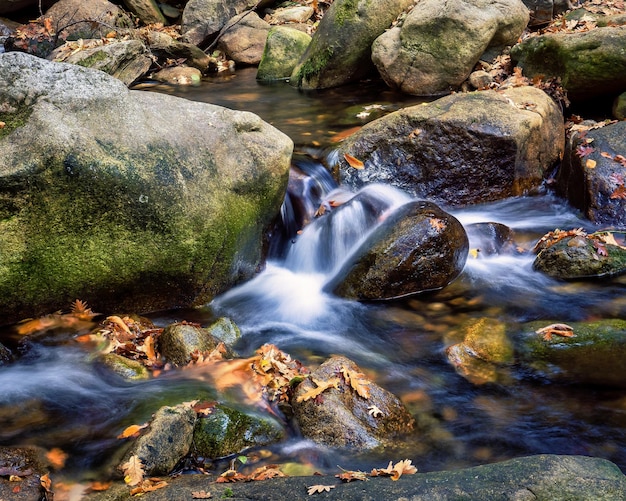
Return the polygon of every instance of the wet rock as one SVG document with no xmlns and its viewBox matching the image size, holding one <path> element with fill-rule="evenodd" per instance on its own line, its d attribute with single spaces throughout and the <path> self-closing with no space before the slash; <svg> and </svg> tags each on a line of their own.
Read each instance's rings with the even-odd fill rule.
<svg viewBox="0 0 626 501">
<path fill-rule="evenodd" d="M 124 3 L 128 8 L 132 12 L 146 25 L 156 23 L 167 24 L 167 21 L 164 16 L 155 0 L 124 0 Z"/>
<path fill-rule="evenodd" d="M 455 218 L 432 203 L 416 201 L 403 205 L 391 213 L 365 240 L 325 288 L 340 296 L 360 300 L 378 300 L 395 298 L 444 287 L 460 274 L 466 262 L 469 246 L 467 236 L 463 227 Z"/>
<path fill-rule="evenodd" d="M 0 366 L 4 365 L 9 362 L 13 360 L 13 355 L 10 349 L 9 349 L 2 344 L 0 342 Z"/>
<path fill-rule="evenodd" d="M 566 146 L 564 159 L 557 178 L 557 192 L 566 198 L 576 207 L 582 210 L 591 221 L 607 225 L 626 226 L 626 172 L 624 168 L 626 163 L 626 122 L 623 121 L 587 131 L 583 134 L 574 132 Z"/>
<path fill-rule="evenodd" d="M 32 446 L 23 447 L 0 447 L 0 469 L 2 473 L 0 477 L 0 499 L 15 501 L 38 501 L 47 497 L 41 483 L 41 477 L 49 472 L 50 466 L 46 456 L 46 450 Z M 12 475 L 18 477 L 21 481 L 12 481 L 8 479 Z"/>
<path fill-rule="evenodd" d="M 215 459 L 238 453 L 250 447 L 267 445 L 281 440 L 285 433 L 283 428 L 275 419 L 245 412 L 219 404 L 217 404 L 208 415 L 200 417 L 196 422 L 193 437 L 193 450 L 197 455 L 207 458 Z"/>
<path fill-rule="evenodd" d="M 291 75 L 290 81 L 291 85 L 305 89 L 320 89 L 333 87 L 357 80 L 375 72 L 371 59 L 371 43 L 387 29 L 398 15 L 413 4 L 413 0 L 336 0 L 325 13 L 305 53 Z"/>
<path fill-rule="evenodd" d="M 63 45 L 51 53 L 47 59 L 74 64 L 102 71 L 120 80 L 128 86 L 147 72 L 152 64 L 152 57 L 146 46 L 140 40 L 127 40 L 98 46 L 77 51 L 71 51 L 69 57 L 60 57 L 63 52 L 67 53 Z"/>
<path fill-rule="evenodd" d="M 615 96 L 626 90 L 626 54 L 623 49 L 623 41 L 626 36 L 626 25 L 616 27 L 601 27 L 582 33 L 555 33 L 532 37 L 514 46 L 511 50 L 511 57 L 514 62 L 523 68 L 524 75 L 531 78 L 538 75 L 546 77 L 560 77 L 569 99 L 573 101 L 581 101 L 599 97 Z"/>
<path fill-rule="evenodd" d="M 504 254 L 514 252 L 514 248 L 515 244 L 513 239 L 514 235 L 513 230 L 504 224 L 491 222 L 469 224 L 465 227 L 468 237 L 471 249 L 475 249 L 482 255 L 493 255 Z"/>
<path fill-rule="evenodd" d="M 551 381 L 578 384 L 590 384 L 626 388 L 626 321 L 619 319 L 608 319 L 588 322 L 567 322 L 573 330 L 574 337 L 563 337 L 555 334 L 547 341 L 541 333 L 536 331 L 552 324 L 550 320 L 533 322 L 524 324 L 521 332 L 516 335 L 517 355 L 517 363 L 531 370 L 537 376 Z"/>
<path fill-rule="evenodd" d="M 156 93 L 129 91 L 120 81 L 100 72 L 74 65 L 50 62 L 21 53 L 0 53 L 0 99 L 5 127 L 0 130 L 0 177 L 0 251 L 5 257 L 0 273 L 0 308 L 5 322 L 39 316 L 64 307 L 78 297 L 106 311 L 152 311 L 186 305 L 206 304 L 217 294 L 252 276 L 261 258 L 263 232 L 278 214 L 285 193 L 293 143 L 289 138 L 254 115 Z"/>
<path fill-rule="evenodd" d="M 203 73 L 207 71 L 212 59 L 200 49 L 194 45 L 177 40 L 164 33 L 156 31 L 151 31 L 145 36 L 150 49 L 154 54 L 162 58 L 185 59 L 185 64 L 199 70 Z"/>
<path fill-rule="evenodd" d="M 118 28 L 133 28 L 133 24 L 130 18 L 117 6 L 105 0 L 60 0 L 44 13 L 44 17 L 50 19 L 53 26 L 58 26 L 58 34 L 67 36 L 67 40 L 89 39 L 105 37 L 107 33 Z"/>
<path fill-rule="evenodd" d="M 341 370 L 346 369 L 360 374 L 360 368 L 352 361 L 342 356 L 332 356 L 297 387 L 292 401 L 295 419 L 303 436 L 316 442 L 333 447 L 352 447 L 368 449 L 387 444 L 413 431 L 416 422 L 396 396 L 372 382 L 367 383 L 370 393 L 368 399 L 358 395 L 342 375 Z M 338 378 L 337 388 L 331 388 L 324 391 L 320 397 L 297 401 L 316 386 L 311 380 L 327 381 L 332 378 Z M 372 411 L 374 405 L 380 414 Z"/>
<path fill-rule="evenodd" d="M 241 338 L 241 331 L 235 322 L 229 318 L 225 317 L 221 317 L 208 327 L 206 328 L 212 336 L 218 340 L 224 342 L 227 346 L 231 346 Z"/>
<path fill-rule="evenodd" d="M 256 79 L 263 81 L 281 80 L 288 79 L 299 60 L 306 50 L 311 41 L 311 36 L 296 29 L 285 26 L 277 26 L 271 28 L 268 34 L 263 53 L 258 68 Z"/>
<path fill-rule="evenodd" d="M 626 119 L 626 92 L 625 92 L 616 97 L 612 109 L 613 116 L 618 120 L 622 120 Z"/>
<path fill-rule="evenodd" d="M 455 333 L 449 334 L 449 338 L 460 338 L 461 341 L 446 348 L 446 354 L 450 362 L 455 368 L 457 372 L 474 384 L 504 382 L 509 380 L 508 372 L 505 367 L 514 361 L 514 350 L 512 342 L 508 337 L 506 324 L 498 320 L 489 318 L 479 318 L 470 320 L 458 328 Z"/>
<path fill-rule="evenodd" d="M 98 359 L 104 366 L 121 377 L 128 381 L 144 380 L 149 378 L 149 373 L 145 366 L 139 362 L 113 353 L 108 353 L 99 357 Z"/>
<path fill-rule="evenodd" d="M 533 264 L 533 269 L 553 277 L 563 279 L 572 279 L 613 276 L 626 273 L 626 247 L 603 242 L 595 239 L 581 236 L 571 236 L 562 239 L 552 245 L 539 247 L 539 252 Z"/>
<path fill-rule="evenodd" d="M 254 12 L 249 11 L 234 17 L 228 23 L 228 27 L 221 34 L 217 46 L 217 48 L 225 53 L 229 59 L 231 59 L 240 64 L 253 65 L 258 65 L 262 57 L 266 40 L 271 26 L 263 20 Z"/>
<path fill-rule="evenodd" d="M 468 499 L 475 501 L 511 500 L 594 501 L 623 501 L 623 494 L 626 489 L 626 478 L 617 465 L 604 459 L 581 456 L 536 455 L 465 469 L 404 475 L 395 483 L 384 477 L 372 478 L 366 482 L 353 482 L 338 484 L 327 493 L 322 494 L 326 500 L 361 501 L 365 499 L 393 501 L 412 500 L 439 500 Z M 241 499 L 261 499 L 271 501 L 285 500 L 286 493 L 291 501 L 311 501 L 307 490 L 319 477 L 295 476 L 274 479 L 270 482 L 249 482 L 233 484 L 209 484 L 212 498 L 219 499 L 234 495 Z M 168 480 L 167 488 L 143 494 L 142 499 L 149 501 L 174 501 L 191 498 L 194 491 L 210 490 L 204 475 L 182 475 Z M 85 501 L 97 501 L 130 499 L 127 486 L 116 484 L 106 493 L 89 494 Z"/>
<path fill-rule="evenodd" d="M 345 140 L 339 149 L 339 161 L 336 171 L 340 182 L 356 189 L 373 182 L 388 183 L 416 197 L 453 206 L 460 206 L 521 195 L 539 186 L 544 177 L 559 160 L 564 149 L 564 133 L 562 113 L 551 98 L 541 90 L 531 87 L 517 87 L 502 92 L 484 91 L 447 96 L 428 104 L 405 108 L 369 123 Z M 364 170 L 353 169 L 342 157 L 346 152 L 365 163 Z"/>
<path fill-rule="evenodd" d="M 191 354 L 195 352 L 203 353 L 213 351 L 221 341 L 212 335 L 210 329 L 201 328 L 195 325 L 183 323 L 169 325 L 165 328 L 157 340 L 157 349 L 168 362 L 181 366 L 186 365 L 192 360 Z"/>
<path fill-rule="evenodd" d="M 156 412 L 147 431 L 143 432 L 134 442 L 130 448 L 125 454 L 118 470 L 122 472 L 121 467 L 131 456 L 138 456 L 144 466 L 145 476 L 156 475 L 168 475 L 174 467 L 189 451 L 192 443 L 194 426 L 196 421 L 196 413 L 189 405 L 181 404 L 174 407 L 163 407 Z"/>
<path fill-rule="evenodd" d="M 189 0 L 186 4 L 182 14 L 181 27 L 181 31 L 184 41 L 199 46 L 204 45 L 224 27 L 229 20 L 235 16 L 255 7 L 259 3 L 255 0 L 231 0 L 227 2 L 220 0 Z"/>
<path fill-rule="evenodd" d="M 193 68 L 182 66 L 177 66 L 175 67 L 165 68 L 152 75 L 152 78 L 158 81 L 176 85 L 180 85 L 187 86 L 191 85 L 196 86 L 201 84 L 202 73 L 197 68 Z"/>
<path fill-rule="evenodd" d="M 481 0 L 465 0 L 443 4 L 438 0 L 426 0 L 418 3 L 408 14 L 403 22 L 380 35 L 372 44 L 372 59 L 382 77 L 389 86 L 414 95 L 435 95 L 449 92 L 457 88 L 470 74 L 473 68 L 487 48 L 514 44 L 528 24 L 529 16 L 528 11 L 520 0 L 500 0 L 496 2 Z"/>
</svg>

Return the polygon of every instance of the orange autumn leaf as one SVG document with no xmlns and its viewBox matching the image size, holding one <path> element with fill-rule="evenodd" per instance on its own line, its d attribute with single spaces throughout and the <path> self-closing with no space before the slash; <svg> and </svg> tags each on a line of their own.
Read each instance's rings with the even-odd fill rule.
<svg viewBox="0 0 626 501">
<path fill-rule="evenodd" d="M 113 482 L 111 481 L 103 482 L 97 481 L 93 481 L 95 482 L 91 482 L 87 488 L 87 492 L 99 492 L 108 490 L 111 486 Z"/>
<path fill-rule="evenodd" d="M 352 389 L 357 392 L 357 394 L 363 398 L 368 399 L 370 395 L 369 381 L 365 378 L 364 374 L 342 367 L 340 371 L 344 378 L 347 384 L 349 384 Z"/>
<path fill-rule="evenodd" d="M 51 493 L 52 481 L 49 476 L 49 474 L 45 474 L 40 477 L 40 483 L 43 488 L 46 492 L 47 493 Z"/>
<path fill-rule="evenodd" d="M 63 468 L 67 459 L 68 455 L 63 451 L 59 448 L 54 448 L 46 453 L 46 457 L 54 469 L 59 469 Z"/>
<path fill-rule="evenodd" d="M 148 426 L 148 423 L 144 423 L 143 425 L 136 425 L 136 424 L 128 426 L 121 434 L 116 437 L 120 439 L 138 436 L 138 435 L 140 431 Z"/>
<path fill-rule="evenodd" d="M 610 199 L 621 199 L 626 200 L 626 188 L 624 185 L 620 185 L 614 190 L 610 196 Z"/>
<path fill-rule="evenodd" d="M 332 378 L 326 381 L 318 380 L 314 378 L 310 378 L 317 387 L 310 389 L 301 395 L 298 396 L 296 400 L 297 402 L 301 402 L 316 398 L 319 395 L 326 390 L 330 388 L 338 389 L 339 379 L 337 378 Z"/>
<path fill-rule="evenodd" d="M 443 220 L 436 218 L 429 218 L 429 222 L 432 228 L 436 230 L 437 231 L 442 231 L 446 228 L 446 224 Z"/>
<path fill-rule="evenodd" d="M 279 470 L 277 465 L 267 465 L 255 469 L 252 473 L 247 476 L 248 480 L 255 481 L 260 481 L 269 479 L 274 478 L 283 477 L 287 476 L 280 470 Z"/>
<path fill-rule="evenodd" d="M 361 126 L 356 126 L 336 134 L 331 138 L 331 142 L 336 143 L 334 142 L 339 142 L 343 140 L 356 132 L 362 128 Z"/>
<path fill-rule="evenodd" d="M 349 165 L 354 168 L 358 170 L 360 170 L 364 169 L 364 163 L 353 156 L 346 153 L 345 152 L 344 157 L 344 158 Z"/>
<path fill-rule="evenodd" d="M 217 483 L 223 483 L 243 481 L 247 481 L 247 476 L 240 473 L 233 469 L 229 469 L 220 475 L 216 480 Z"/>
<path fill-rule="evenodd" d="M 555 323 L 539 329 L 534 332 L 537 334 L 543 335 L 544 340 L 548 341 L 552 340 L 552 335 L 557 335 L 563 337 L 576 337 L 574 333 L 574 329 L 570 326 L 566 324 Z"/>
</svg>

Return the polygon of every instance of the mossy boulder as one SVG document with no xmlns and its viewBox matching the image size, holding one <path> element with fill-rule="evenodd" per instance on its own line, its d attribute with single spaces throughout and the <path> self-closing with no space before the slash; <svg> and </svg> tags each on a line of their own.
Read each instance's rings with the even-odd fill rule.
<svg viewBox="0 0 626 501">
<path fill-rule="evenodd" d="M 6 323 L 63 309 L 78 297 L 102 311 L 147 311 L 202 304 L 253 274 L 261 258 L 263 232 L 278 213 L 285 193 L 293 144 L 289 138 L 254 115 L 165 95 L 128 90 L 121 82 L 102 72 L 68 64 L 49 62 L 20 52 L 0 54 L 0 98 L 5 126 L 0 132 L 0 310 Z"/>
<path fill-rule="evenodd" d="M 262 81 L 286 80 L 291 76 L 292 72 L 311 41 L 311 37 L 307 34 L 297 29 L 286 26 L 276 26 L 271 28 L 268 34 L 262 57 L 259 64 L 256 79 Z"/>
<path fill-rule="evenodd" d="M 524 75 L 530 77 L 541 75 L 545 77 L 560 77 L 569 99 L 573 101 L 582 101 L 597 97 L 616 96 L 626 90 L 626 51 L 624 51 L 624 40 L 626 36 L 626 26 L 598 27 L 584 33 L 555 33 L 532 37 L 514 46 L 511 50 L 511 59 L 522 68 Z"/>
<path fill-rule="evenodd" d="M 450 95 L 427 104 L 404 108 L 369 123 L 341 143 L 335 172 L 339 182 L 356 189 L 373 182 L 389 183 L 415 197 L 452 206 L 461 206 L 522 195 L 540 186 L 545 176 L 560 159 L 564 148 L 563 114 L 547 93 L 532 87 L 517 87 L 500 92 L 486 91 Z M 343 157 L 346 153 L 364 162 L 364 168 L 359 170 L 351 167 Z"/>
<path fill-rule="evenodd" d="M 306 51 L 293 71 L 290 80 L 291 85 L 304 89 L 320 89 L 334 87 L 358 80 L 375 72 L 371 57 L 371 45 L 375 38 L 389 28 L 396 17 L 406 9 L 413 5 L 413 0 L 335 0 L 325 13 Z"/>
<path fill-rule="evenodd" d="M 537 376 L 553 381 L 581 384 L 593 384 L 626 388 L 626 320 L 616 319 L 606 319 L 589 322 L 567 322 L 573 331 L 574 337 L 565 337 L 554 334 L 547 340 L 542 333 L 537 331 L 550 325 L 555 322 L 549 320 L 526 323 L 515 336 L 517 362 L 531 371 Z"/>
<path fill-rule="evenodd" d="M 157 349 L 166 360 L 171 363 L 180 366 L 188 364 L 192 359 L 193 352 L 202 353 L 210 352 L 217 347 L 221 340 L 214 336 L 211 328 L 202 328 L 196 325 L 184 323 L 170 324 L 162 332 L 157 341 Z M 225 319 L 214 330 L 223 333 L 228 332 L 228 327 Z"/>
<path fill-rule="evenodd" d="M 113 353 L 110 353 L 99 356 L 97 360 L 108 369 L 128 381 L 144 380 L 149 378 L 149 373 L 146 367 L 139 362 Z"/>
<path fill-rule="evenodd" d="M 238 453 L 249 447 L 267 445 L 281 440 L 285 434 L 285 430 L 275 419 L 241 411 L 218 403 L 210 413 L 199 418 L 196 422 L 193 435 L 193 452 L 206 458 L 219 458 Z"/>
</svg>

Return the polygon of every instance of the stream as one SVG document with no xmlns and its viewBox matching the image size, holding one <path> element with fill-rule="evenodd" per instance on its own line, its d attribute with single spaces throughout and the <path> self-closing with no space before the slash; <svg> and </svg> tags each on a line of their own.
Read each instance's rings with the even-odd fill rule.
<svg viewBox="0 0 626 501">
<path fill-rule="evenodd" d="M 573 381 L 556 384 L 526 374 L 521 367 L 513 367 L 509 383 L 474 385 L 457 373 L 445 357 L 445 335 L 470 318 L 491 317 L 514 323 L 538 320 L 569 322 L 603 318 L 626 318 L 626 281 L 623 277 L 592 282 L 560 282 L 533 271 L 531 252 L 506 255 L 481 255 L 469 258 L 461 276 L 445 289 L 389 302 L 366 304 L 344 300 L 324 292 L 324 284 L 369 229 L 370 222 L 355 213 L 327 232 L 311 225 L 298 236 L 273 246 L 266 268 L 257 277 L 219 297 L 203 308 L 147 314 L 160 327 L 181 319 L 209 325 L 218 316 L 229 316 L 239 325 L 243 336 L 235 348 L 241 356 L 250 356 L 260 345 L 271 342 L 307 366 L 316 366 L 332 354 L 342 354 L 353 360 L 378 384 L 400 397 L 413 414 L 428 414 L 438 421 L 438 437 L 412 438 L 390 450 L 363 453 L 330 450 L 303 439 L 294 432 L 288 440 L 267 448 L 271 463 L 309 463 L 320 472 L 336 472 L 337 466 L 353 470 L 385 466 L 389 460 L 411 459 L 421 472 L 465 467 L 538 453 L 591 455 L 612 460 L 626 473 L 626 397 L 621 389 L 584 386 Z M 214 399 L 215 393 L 201 381 L 187 381 L 182 378 L 159 378 L 137 383 L 123 382 L 93 364 L 88 352 L 72 341 L 72 333 L 56 330 L 19 341 L 20 361 L 0 367 L 0 445 L 37 444 L 49 449 L 57 446 L 69 454 L 67 472 L 77 478 L 95 477 L 119 445 L 116 437 L 127 425 L 145 422 L 158 407 L 196 398 L 199 392 Z M 415 98 L 397 95 L 375 82 L 304 94 L 283 83 L 260 85 L 254 80 L 254 68 L 205 80 L 200 87 L 149 89 L 256 113 L 294 139 L 299 164 L 322 193 L 336 188 L 324 173 L 322 162 L 328 157 L 337 135 L 393 110 L 421 102 Z M 534 196 L 514 198 L 459 210 L 446 208 L 466 226 L 479 222 L 499 222 L 514 229 L 516 245 L 529 250 L 537 239 L 554 228 L 598 230 L 564 202 L 547 191 Z M 407 196 L 389 187 L 372 187 L 390 208 L 409 200 Z M 7 328 L 0 333 L 0 342 L 14 348 L 18 342 Z M 481 245 L 470 239 L 470 250 Z"/>
</svg>

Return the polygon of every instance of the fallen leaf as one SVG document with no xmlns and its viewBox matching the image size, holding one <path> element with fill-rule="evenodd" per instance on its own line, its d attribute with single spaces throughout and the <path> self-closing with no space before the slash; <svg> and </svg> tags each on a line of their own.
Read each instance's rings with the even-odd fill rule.
<svg viewBox="0 0 626 501">
<path fill-rule="evenodd" d="M 580 157 L 584 157 L 589 155 L 594 152 L 595 152 L 595 148 L 586 144 L 581 144 L 576 148 L 576 152 Z"/>
<path fill-rule="evenodd" d="M 356 126 L 358 127 L 353 127 L 344 131 L 340 132 L 336 134 L 331 138 L 331 142 L 336 143 L 334 142 L 339 142 L 343 140 L 356 132 L 362 128 L 361 126 Z"/>
<path fill-rule="evenodd" d="M 339 380 L 338 378 L 332 378 L 326 381 L 321 381 L 314 378 L 310 378 L 317 387 L 311 389 L 307 391 L 303 394 L 298 396 L 295 401 L 299 402 L 306 401 L 310 399 L 313 399 L 329 388 L 338 388 Z"/>
<path fill-rule="evenodd" d="M 195 499 L 207 499 L 212 497 L 212 494 L 209 492 L 203 490 L 201 491 L 192 491 L 192 498 Z"/>
<path fill-rule="evenodd" d="M 331 492 L 329 491 L 337 486 L 333 485 L 325 485 L 317 484 L 319 485 L 315 485 L 308 487 L 307 492 L 309 496 L 318 493 L 327 492 Z"/>
<path fill-rule="evenodd" d="M 345 152 L 344 157 L 347 163 L 352 167 L 358 170 L 360 170 L 364 169 L 364 163 L 353 156 L 346 153 Z"/>
<path fill-rule="evenodd" d="M 429 222 L 432 228 L 436 230 L 437 231 L 442 231 L 446 228 L 446 224 L 443 220 L 436 218 L 429 218 Z"/>
<path fill-rule="evenodd" d="M 6 125 L 5 122 L 1 121 L 0 122 L 0 129 L 3 129 L 5 126 Z"/>
<path fill-rule="evenodd" d="M 120 439 L 138 436 L 140 431 L 148 426 L 148 423 L 144 423 L 143 425 L 136 425 L 136 424 L 128 426 L 121 434 L 116 437 Z"/>
<path fill-rule="evenodd" d="M 59 469 L 63 468 L 67 459 L 68 455 L 63 451 L 59 448 L 54 448 L 46 453 L 46 457 L 51 464 L 54 469 Z"/>
<path fill-rule="evenodd" d="M 87 488 L 87 492 L 99 492 L 108 490 L 111 486 L 112 485 L 112 481 L 103 482 L 97 481 L 93 481 L 95 482 L 91 482 Z"/>
<path fill-rule="evenodd" d="M 357 392 L 357 394 L 363 398 L 368 399 L 370 395 L 369 381 L 365 378 L 364 374 L 343 367 L 339 370 L 344 377 L 347 384 L 349 384 L 351 388 Z"/>
<path fill-rule="evenodd" d="M 41 485 L 47 493 L 52 493 L 51 489 L 52 483 L 51 478 L 50 480 L 49 474 L 45 474 L 40 477 L 40 483 Z"/>
<path fill-rule="evenodd" d="M 480 251 L 479 249 L 470 249 L 469 252 L 469 254 L 472 258 L 477 259 Z"/>
<path fill-rule="evenodd" d="M 345 471 L 340 474 L 334 475 L 338 478 L 345 482 L 349 482 L 355 480 L 364 481 L 368 480 L 367 473 L 360 471 Z"/>
<path fill-rule="evenodd" d="M 383 415 L 383 413 L 377 406 L 373 405 L 369 407 L 368 408 L 368 414 L 374 417 L 375 418 L 379 417 Z"/>
<path fill-rule="evenodd" d="M 267 465 L 255 469 L 252 473 L 248 475 L 248 479 L 252 481 L 260 481 L 269 479 L 273 478 L 284 477 L 286 476 L 278 467 L 277 465 Z"/>
<path fill-rule="evenodd" d="M 592 169 L 596 167 L 597 163 L 595 160 L 591 159 L 587 159 L 585 165 L 587 168 Z"/>
<path fill-rule="evenodd" d="M 614 190 L 610 196 L 610 199 L 621 199 L 626 200 L 626 188 L 624 185 L 620 185 Z"/>
<path fill-rule="evenodd" d="M 233 469 L 229 469 L 220 475 L 216 480 L 217 483 L 224 483 L 231 482 L 246 481 L 247 477 Z"/>
<path fill-rule="evenodd" d="M 375 469 L 374 468 L 370 474 L 372 476 L 390 476 L 393 481 L 398 480 L 402 474 L 413 474 L 417 472 L 417 468 L 411 464 L 413 462 L 408 459 L 396 463 L 394 466 L 391 460 L 386 468 Z"/>
<path fill-rule="evenodd" d="M 24 479 L 20 477 L 15 475 L 10 475 L 9 478 L 9 482 L 20 482 Z"/>
<path fill-rule="evenodd" d="M 144 474 L 143 465 L 140 458 L 134 454 L 127 462 L 122 465 L 122 469 L 124 474 L 124 482 L 130 486 L 135 486 L 141 483 L 143 479 Z"/>
<path fill-rule="evenodd" d="M 572 327 L 566 324 L 555 323 L 539 329 L 534 333 L 543 335 L 543 339 L 547 341 L 552 340 L 552 335 L 558 335 L 564 337 L 575 337 Z"/>
</svg>

